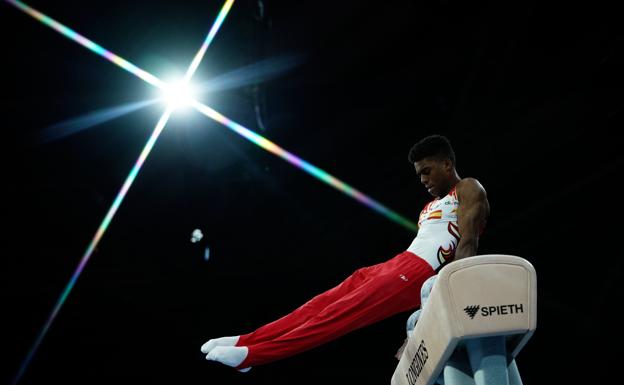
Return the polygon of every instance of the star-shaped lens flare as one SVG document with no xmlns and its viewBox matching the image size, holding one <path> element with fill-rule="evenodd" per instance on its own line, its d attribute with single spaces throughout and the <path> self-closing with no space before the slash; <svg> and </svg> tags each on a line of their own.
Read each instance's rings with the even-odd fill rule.
<svg viewBox="0 0 624 385">
<path fill-rule="evenodd" d="M 162 90 L 163 94 L 163 100 L 172 110 L 177 111 L 190 108 L 195 100 L 195 91 L 193 86 L 190 82 L 183 80 L 169 82 Z"/>
<path fill-rule="evenodd" d="M 289 152 L 262 136 L 228 118 L 196 100 L 191 91 L 192 87 L 190 82 L 204 55 L 226 17 L 235 0 L 227 0 L 222 7 L 213 25 L 182 80 L 169 84 L 99 45 L 24 3 L 16 0 L 4 0 L 12 5 L 69 38 L 161 90 L 167 103 L 167 107 L 157 123 L 151 135 L 121 188 L 111 207 L 104 218 L 82 257 L 79 264 L 55 305 L 47 320 L 28 353 L 12 383 L 14 385 L 19 382 L 52 324 L 94 251 L 110 224 L 126 195 L 174 110 L 187 106 L 192 106 L 198 111 L 223 125 L 264 149 L 278 156 L 318 179 L 410 230 L 417 232 L 418 228 L 416 224 L 330 174 Z"/>
</svg>

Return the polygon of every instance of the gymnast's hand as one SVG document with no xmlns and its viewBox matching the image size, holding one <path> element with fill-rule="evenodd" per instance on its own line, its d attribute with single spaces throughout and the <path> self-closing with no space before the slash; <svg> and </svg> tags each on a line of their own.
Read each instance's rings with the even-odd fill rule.
<svg viewBox="0 0 624 385">
<path fill-rule="evenodd" d="M 408 341 L 409 341 L 409 337 L 407 337 L 404 341 L 402 345 L 399 349 L 395 355 L 395 358 L 398 360 L 400 360 L 402 356 L 404 350 L 407 345 Z"/>
</svg>

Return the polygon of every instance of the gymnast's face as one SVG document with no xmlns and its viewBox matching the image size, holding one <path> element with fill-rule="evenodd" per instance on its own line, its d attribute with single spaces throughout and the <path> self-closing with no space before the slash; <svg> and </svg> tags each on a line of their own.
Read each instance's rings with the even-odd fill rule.
<svg viewBox="0 0 624 385">
<path fill-rule="evenodd" d="M 453 167 L 452 162 L 448 159 L 424 158 L 414 163 L 416 172 L 419 177 L 421 182 L 430 194 L 436 197 L 442 197 L 446 195 L 450 189 Z"/>
</svg>

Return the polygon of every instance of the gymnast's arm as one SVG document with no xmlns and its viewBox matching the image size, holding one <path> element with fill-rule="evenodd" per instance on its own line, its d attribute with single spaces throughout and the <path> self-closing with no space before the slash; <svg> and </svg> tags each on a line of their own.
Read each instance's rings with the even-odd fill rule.
<svg viewBox="0 0 624 385">
<path fill-rule="evenodd" d="M 476 255 L 478 246 L 479 236 L 485 225 L 490 212 L 490 208 L 485 189 L 475 178 L 465 178 L 458 183 L 456 189 L 457 197 L 459 201 L 459 206 L 457 214 L 458 220 L 459 233 L 461 237 L 455 253 L 455 260 Z"/>
</svg>

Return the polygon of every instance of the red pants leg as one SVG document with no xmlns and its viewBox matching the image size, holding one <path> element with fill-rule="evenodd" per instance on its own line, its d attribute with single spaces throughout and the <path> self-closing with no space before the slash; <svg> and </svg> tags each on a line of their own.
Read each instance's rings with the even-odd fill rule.
<svg viewBox="0 0 624 385">
<path fill-rule="evenodd" d="M 285 333 L 268 340 L 254 344 L 248 344 L 249 354 L 238 368 L 255 366 L 278 360 L 305 351 L 341 336 L 349 332 L 382 320 L 395 314 L 420 306 L 420 289 L 424 281 L 436 272 L 423 260 L 411 253 L 405 252 L 384 263 L 360 270 L 362 276 L 359 286 L 348 291 L 341 297 L 332 296 L 331 301 L 325 301 L 322 293 L 318 302 L 326 304 L 323 309 L 308 315 L 306 320 Z"/>
<path fill-rule="evenodd" d="M 274 339 L 285 334 L 301 325 L 332 303 L 338 300 L 359 287 L 365 281 L 367 274 L 366 272 L 374 268 L 378 265 L 357 269 L 353 274 L 348 277 L 342 282 L 333 288 L 316 296 L 289 314 L 277 320 L 263 326 L 251 333 L 247 334 L 241 335 L 236 345 L 239 346 L 246 346 Z"/>
</svg>

